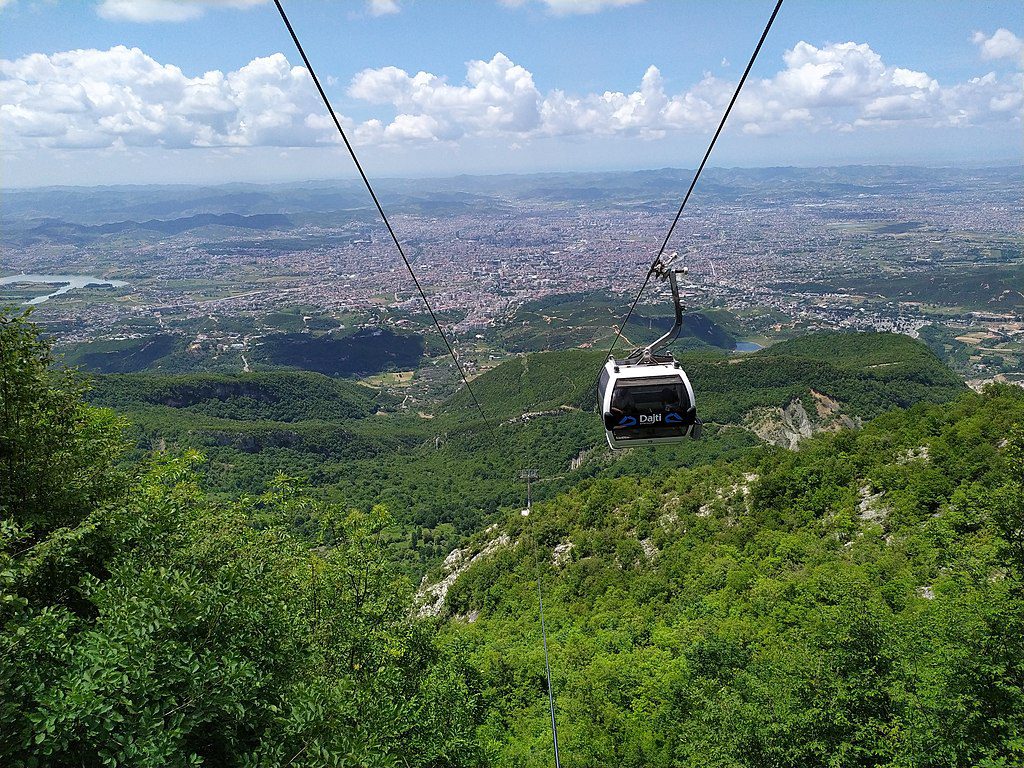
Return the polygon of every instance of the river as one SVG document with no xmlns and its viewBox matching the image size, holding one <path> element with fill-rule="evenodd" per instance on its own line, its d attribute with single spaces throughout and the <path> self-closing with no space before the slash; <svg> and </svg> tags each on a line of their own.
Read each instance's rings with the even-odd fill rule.
<svg viewBox="0 0 1024 768">
<path fill-rule="evenodd" d="M 59 286 L 56 290 L 48 294 L 36 297 L 26 302 L 25 305 L 36 305 L 41 304 L 54 297 L 68 292 L 74 289 L 90 286 L 103 287 L 122 287 L 129 284 L 123 281 L 100 278 L 92 276 L 70 275 L 19 274 L 0 278 L 0 285 L 23 283 L 50 284 Z"/>
</svg>

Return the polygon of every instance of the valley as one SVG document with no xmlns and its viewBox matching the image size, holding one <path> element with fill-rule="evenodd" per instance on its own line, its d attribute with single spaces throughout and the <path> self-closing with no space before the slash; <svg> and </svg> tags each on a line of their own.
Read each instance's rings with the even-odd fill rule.
<svg viewBox="0 0 1024 768">
<path fill-rule="evenodd" d="M 268 748 L 293 754 L 307 745 L 371 756 L 385 750 L 412 764 L 540 766 L 549 764 L 550 729 L 536 597 L 544 594 L 558 722 L 565 765 L 830 765 L 839 753 L 938 767 L 1016 758 L 1014 713 L 1021 701 L 1024 457 L 1024 388 L 994 384 L 975 394 L 921 342 L 884 332 L 811 334 L 747 355 L 682 352 L 709 425 L 704 439 L 668 448 L 607 451 L 593 402 L 598 351 L 583 349 L 528 354 L 504 362 L 474 379 L 493 422 L 493 435 L 460 392 L 413 414 L 385 390 L 313 372 L 281 370 L 243 374 L 76 374 L 58 368 L 25 318 L 6 314 L 0 326 L 4 381 L 0 439 L 12 444 L 0 482 L 3 508 L 28 486 L 19 510 L 24 527 L 4 527 L 5 631 L 28 641 L 7 642 L 0 680 L 16 750 L 43 735 L 60 761 L 93 743 L 86 722 L 161 756 L 228 748 L 262 759 Z M 537 469 L 531 511 L 524 517 L 520 470 Z M 170 720 L 156 704 L 185 701 L 181 716 Z M 52 701 L 49 690 L 81 690 L 81 699 Z M 46 614 L 34 611 L 31 601 L 49 601 Z"/>
<path fill-rule="evenodd" d="M 412 405 L 388 388 L 378 389 L 309 372 L 278 371 L 246 374 L 142 374 L 94 376 L 89 401 L 115 409 L 130 419 L 140 457 L 155 448 L 177 451 L 193 448 L 202 450 L 207 460 L 202 470 L 211 491 L 229 496 L 262 492 L 270 478 L 284 474 L 334 504 L 367 509 L 378 503 L 387 505 L 397 523 L 390 533 L 396 553 L 419 576 L 478 530 L 495 521 L 498 510 L 522 504 L 523 488 L 517 474 L 528 467 L 540 473 L 534 497 L 548 499 L 594 477 L 648 474 L 673 467 L 708 464 L 755 450 L 769 433 L 788 434 L 787 445 L 819 431 L 851 426 L 913 403 L 952 401 L 965 390 L 964 384 L 921 343 L 893 334 L 829 334 L 805 336 L 753 354 L 734 356 L 704 352 L 682 353 L 680 357 L 699 393 L 698 406 L 707 427 L 705 440 L 676 446 L 632 449 L 624 455 L 608 453 L 594 404 L 601 351 L 582 349 L 535 353 L 507 360 L 472 382 L 494 430 L 482 423 L 466 392 Z M 799 407 L 804 416 L 803 433 L 786 424 L 783 410 Z"/>
<path fill-rule="evenodd" d="M 75 361 L 95 349 L 133 349 L 154 336 L 171 335 L 175 342 L 154 365 L 166 371 L 231 371 L 281 365 L 330 367 L 334 339 L 366 331 L 432 337 L 431 322 L 388 237 L 356 184 L 341 181 L 282 185 L 11 190 L 0 215 L 0 277 L 26 272 L 91 274 L 128 284 L 77 289 L 46 301 L 36 314 Z M 835 168 L 709 169 L 700 204 L 689 209 L 677 247 L 690 272 L 684 291 L 691 317 L 686 336 L 730 351 L 738 340 L 766 344 L 824 329 L 893 331 L 924 339 L 965 377 L 984 379 L 1020 370 L 1024 339 L 1020 173 L 1015 167 L 975 169 L 851 166 Z M 381 193 L 435 307 L 469 367 L 480 370 L 521 352 L 609 343 L 672 213 L 670 204 L 691 173 L 680 168 L 626 173 L 553 174 L 381 180 Z M 654 282 L 638 308 L 640 316 L 626 337 L 641 336 L 663 323 L 666 287 Z M 303 363 L 275 349 L 298 334 L 311 335 Z M 0 287 L 0 303 L 34 298 L 18 284 Z"/>
<path fill-rule="evenodd" d="M 147 764 L 272 765 L 547 766 L 551 726 L 536 598 L 543 593 L 557 718 L 565 766 L 996 766 L 1020 763 L 1024 595 L 1024 391 L 1019 382 L 1024 325 L 1017 300 L 1020 233 L 1001 171 L 773 170 L 712 175 L 716 214 L 694 216 L 683 329 L 670 348 L 693 382 L 703 439 L 610 452 L 596 404 L 597 377 L 661 209 L 650 200 L 676 173 L 470 180 L 474 194 L 438 194 L 436 180 L 391 190 L 444 327 L 480 408 L 385 250 L 368 213 L 339 185 L 207 190 L 201 202 L 179 189 L 116 189 L 94 194 L 24 191 L 6 208 L 1 257 L 5 271 L 95 275 L 87 283 L 3 284 L 0 357 L 0 658 L 0 760 L 45 750 L 56 766 L 100 745 L 126 745 L 113 762 Z M 635 311 L 618 350 L 661 335 L 672 322 L 658 285 Z M 976 210 L 951 204 L 965 189 Z"/>
</svg>

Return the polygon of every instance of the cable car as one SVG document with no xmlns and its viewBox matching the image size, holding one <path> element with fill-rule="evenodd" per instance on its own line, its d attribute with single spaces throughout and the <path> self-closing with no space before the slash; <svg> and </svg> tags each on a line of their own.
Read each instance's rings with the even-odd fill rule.
<svg viewBox="0 0 1024 768">
<path fill-rule="evenodd" d="M 682 311 L 676 275 L 687 271 L 670 269 L 660 261 L 652 270 L 655 275 L 670 282 L 675 308 L 675 324 L 667 333 L 650 345 L 635 350 L 623 360 L 609 357 L 600 375 L 598 389 L 598 404 L 601 409 L 608 445 L 613 449 L 636 446 L 679 442 L 701 436 L 703 425 L 697 414 L 693 387 L 684 370 L 670 353 L 658 354 L 659 350 L 677 337 L 682 325 Z"/>
</svg>

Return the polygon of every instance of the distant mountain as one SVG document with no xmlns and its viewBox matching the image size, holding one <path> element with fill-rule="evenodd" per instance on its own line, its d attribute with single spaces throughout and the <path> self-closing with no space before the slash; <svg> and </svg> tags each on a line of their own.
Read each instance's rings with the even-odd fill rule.
<svg viewBox="0 0 1024 768">
<path fill-rule="evenodd" d="M 4 191 L 3 220 L 5 224 L 51 218 L 87 225 L 123 224 L 126 216 L 146 225 L 152 217 L 169 221 L 205 214 L 284 215 L 370 211 L 372 206 L 361 186 L 352 179 L 268 185 L 230 184 L 215 186 L 127 186 L 92 188 L 62 187 Z M 424 179 L 379 179 L 374 184 L 388 211 L 439 214 L 481 209 L 504 210 L 514 203 L 568 205 L 603 203 L 673 209 L 692 178 L 693 169 L 664 168 L 629 172 L 510 174 Z M 862 195 L 914 193 L 956 197 L 970 186 L 975 204 L 985 199 L 1018 201 L 1022 186 L 1019 167 L 941 168 L 899 166 L 845 166 L 827 167 L 708 168 L 702 176 L 700 190 L 701 199 L 729 201 L 816 201 Z"/>
<path fill-rule="evenodd" d="M 26 231 L 28 238 L 67 240 L 137 232 L 154 232 L 164 235 L 173 235 L 206 226 L 217 226 L 255 230 L 270 230 L 290 228 L 293 222 L 288 216 L 281 214 L 242 215 L 231 213 L 217 214 L 201 214 L 168 220 L 154 219 L 143 221 L 123 221 L 92 225 L 79 224 L 59 219 L 46 219 Z"/>
</svg>

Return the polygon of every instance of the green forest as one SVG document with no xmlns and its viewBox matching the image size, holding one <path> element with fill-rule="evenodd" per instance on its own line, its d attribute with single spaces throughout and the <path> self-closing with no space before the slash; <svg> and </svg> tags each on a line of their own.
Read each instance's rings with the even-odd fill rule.
<svg viewBox="0 0 1024 768">
<path fill-rule="evenodd" d="M 592 413 L 602 353 L 586 349 L 568 349 L 510 358 L 472 383 L 490 423 L 485 425 L 465 390 L 409 411 L 392 395 L 349 381 L 306 371 L 276 370 L 239 374 L 134 374 L 93 376 L 87 399 L 129 417 L 134 459 L 142 460 L 153 450 L 201 449 L 206 460 L 198 469 L 209 492 L 225 501 L 244 493 L 259 494 L 278 473 L 290 476 L 323 501 L 364 509 L 384 503 L 396 520 L 384 535 L 393 557 L 416 578 L 471 534 L 494 521 L 495 510 L 522 504 L 524 492 L 518 474 L 529 464 L 542 478 L 534 488 L 537 498 L 550 498 L 593 476 L 649 475 L 663 468 L 697 465 L 740 456 L 761 442 L 742 425 L 747 413 L 756 407 L 780 407 L 800 397 L 810 408 L 817 391 L 841 401 L 844 414 L 863 419 L 920 401 L 943 402 L 959 396 L 965 386 L 927 347 L 906 337 L 887 334 L 822 334 L 783 344 L 743 358 L 696 352 L 680 355 L 699 389 L 698 406 L 709 427 L 703 441 L 658 449 L 638 449 L 610 456 L 603 448 L 603 429 Z"/>
<path fill-rule="evenodd" d="M 978 766 L 1007 768 L 1024 763 L 1024 389 L 1004 385 L 971 393 L 922 343 L 886 334 L 824 334 L 796 339 L 744 358 L 697 352 L 682 357 L 709 425 L 707 439 L 667 449 L 633 449 L 611 458 L 591 406 L 599 354 L 579 349 L 513 358 L 473 382 L 492 424 L 482 425 L 461 392 L 419 416 L 372 388 L 310 372 L 278 371 L 239 375 L 83 375 L 55 364 L 48 342 L 26 314 L 0 313 L 0 764 L 17 766 L 537 766 L 553 764 L 537 594 L 543 589 L 562 758 L 564 766 Z M 814 393 L 828 395 L 858 426 L 821 432 L 791 451 L 762 442 L 744 426 L 749 410 L 813 403 Z M 448 590 L 438 615 L 424 609 L 416 584 L 435 585 L 447 576 Z M 530 516 L 522 516 L 521 469 L 541 472 Z"/>
</svg>

